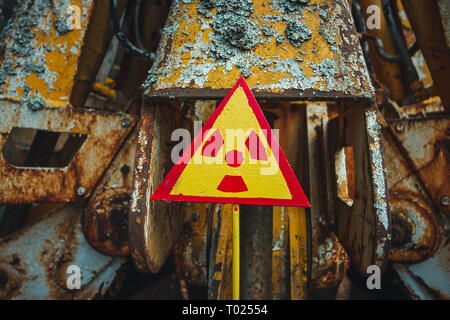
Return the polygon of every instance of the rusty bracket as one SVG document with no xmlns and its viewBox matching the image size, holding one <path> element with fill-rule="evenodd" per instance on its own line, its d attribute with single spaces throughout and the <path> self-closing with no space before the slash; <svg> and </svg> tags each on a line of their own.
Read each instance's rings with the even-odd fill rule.
<svg viewBox="0 0 450 320">
<path fill-rule="evenodd" d="M 129 132 L 136 121 L 135 117 L 126 114 L 102 112 L 86 109 L 79 109 L 70 107 L 44 108 L 38 111 L 33 111 L 24 107 L 18 102 L 6 100 L 0 100 L 0 146 L 2 150 L 13 128 L 30 128 L 56 132 L 65 132 L 88 135 L 85 141 L 68 165 L 62 168 L 19 167 L 9 164 L 5 159 L 3 152 L 0 156 L 0 203 L 19 203 L 73 201 L 79 197 L 86 198 L 91 192 L 96 183 L 121 145 L 122 141 Z"/>
<path fill-rule="evenodd" d="M 336 233 L 349 255 L 351 260 L 361 274 L 365 275 L 368 265 L 377 265 L 383 270 L 388 262 L 391 237 L 391 221 L 383 155 L 381 144 L 381 131 L 382 127 L 375 107 L 367 110 L 353 106 L 340 116 L 330 121 L 328 130 L 330 145 L 330 162 L 336 178 L 334 183 L 335 205 Z M 349 188 L 345 193 L 348 197 L 352 195 L 351 189 L 355 191 L 351 204 L 347 198 L 343 199 L 338 196 L 343 193 L 337 191 L 345 185 Z M 351 147 L 352 152 L 341 152 Z M 345 154 L 345 157 L 339 157 L 339 154 Z M 354 179 L 347 178 L 354 175 Z M 348 183 L 342 183 L 343 179 Z"/>
<path fill-rule="evenodd" d="M 175 128 L 186 128 L 185 120 L 180 112 L 175 108 L 165 104 L 142 107 L 133 179 L 133 188 L 128 225 L 131 253 L 136 267 L 143 272 L 158 272 L 181 234 L 184 217 L 183 203 L 171 203 L 160 201 L 149 201 L 153 192 L 167 174 L 173 165 L 171 158 L 172 145 L 171 138 L 171 133 Z"/>
</svg>

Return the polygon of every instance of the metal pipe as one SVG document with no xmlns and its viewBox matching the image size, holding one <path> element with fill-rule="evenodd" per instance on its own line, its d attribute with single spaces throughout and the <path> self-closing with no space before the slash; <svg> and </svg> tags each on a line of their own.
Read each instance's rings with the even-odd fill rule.
<svg viewBox="0 0 450 320">
<path fill-rule="evenodd" d="M 372 40 L 374 41 L 375 49 L 382 59 L 388 62 L 395 63 L 401 62 L 401 56 L 399 55 L 392 55 L 387 53 L 384 48 L 384 45 L 381 39 L 374 35 L 365 32 L 361 32 L 358 34 L 361 42 L 365 42 L 368 40 Z M 419 49 L 418 43 L 416 41 L 408 50 L 408 54 L 409 56 L 413 56 Z"/>
<path fill-rule="evenodd" d="M 240 233 L 239 227 L 240 229 L 239 220 L 240 215 L 239 212 L 239 205 L 233 203 L 232 222 L 232 294 L 233 300 L 239 300 L 240 274 Z"/>
</svg>

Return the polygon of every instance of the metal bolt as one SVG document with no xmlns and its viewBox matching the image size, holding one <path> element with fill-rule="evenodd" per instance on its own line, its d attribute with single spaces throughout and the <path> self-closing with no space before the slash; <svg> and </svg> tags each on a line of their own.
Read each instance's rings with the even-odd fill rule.
<svg viewBox="0 0 450 320">
<path fill-rule="evenodd" d="M 125 128 L 130 126 L 130 120 L 127 118 L 125 117 L 121 119 L 121 123 L 122 127 L 126 127 Z"/>
<path fill-rule="evenodd" d="M 449 206 L 450 204 L 450 198 L 447 196 L 445 196 L 441 198 L 440 201 L 443 206 Z"/>
<path fill-rule="evenodd" d="M 80 197 L 81 196 L 85 193 L 85 189 L 83 187 L 79 187 L 77 191 L 77 193 Z"/>
<path fill-rule="evenodd" d="M 392 215 L 392 248 L 401 248 L 412 242 L 413 232 L 414 229 L 409 220 L 404 216 L 393 210 Z"/>
<path fill-rule="evenodd" d="M 405 129 L 405 125 L 402 123 L 397 123 L 395 126 L 395 130 L 398 132 L 403 132 Z"/>
</svg>

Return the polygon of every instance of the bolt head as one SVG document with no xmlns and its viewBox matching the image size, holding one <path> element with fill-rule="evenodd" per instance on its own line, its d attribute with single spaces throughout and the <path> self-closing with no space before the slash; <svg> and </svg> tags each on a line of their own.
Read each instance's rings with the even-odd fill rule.
<svg viewBox="0 0 450 320">
<path fill-rule="evenodd" d="M 123 127 L 125 128 L 130 126 L 130 124 L 131 124 L 129 119 L 127 118 L 122 118 L 121 121 L 122 128 Z"/>
<path fill-rule="evenodd" d="M 405 129 L 405 125 L 403 123 L 399 123 L 395 125 L 395 130 L 398 132 L 403 132 Z"/>
<path fill-rule="evenodd" d="M 449 206 L 450 204 L 450 197 L 446 196 L 445 196 L 441 198 L 440 201 L 443 206 Z"/>
</svg>

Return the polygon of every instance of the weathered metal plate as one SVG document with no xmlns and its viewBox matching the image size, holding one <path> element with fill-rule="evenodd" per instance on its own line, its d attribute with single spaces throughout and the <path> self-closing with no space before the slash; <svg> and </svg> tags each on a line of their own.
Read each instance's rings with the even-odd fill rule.
<svg viewBox="0 0 450 320">
<path fill-rule="evenodd" d="M 276 0 L 269 1 L 255 0 L 240 1 L 196 0 L 191 1 L 177 0 L 173 2 L 152 69 L 145 84 L 147 98 L 175 98 L 220 99 L 231 89 L 238 78 L 243 75 L 257 98 L 303 100 L 353 99 L 364 100 L 374 100 L 374 91 L 369 78 L 347 1 L 334 1 L 318 0 L 304 1 Z"/>
<path fill-rule="evenodd" d="M 125 114 L 101 112 L 85 109 L 78 109 L 70 107 L 44 108 L 38 111 L 33 111 L 16 102 L 0 100 L 0 149 L 2 149 L 13 127 L 41 129 L 58 132 L 68 132 L 87 135 L 86 139 L 70 163 L 64 168 L 15 167 L 9 164 L 5 159 L 2 152 L 0 156 L 0 203 L 19 203 L 72 201 L 80 197 L 87 197 L 119 148 L 124 138 L 136 121 L 135 117 Z"/>
<path fill-rule="evenodd" d="M 433 256 L 443 240 L 445 227 L 445 215 L 448 211 L 448 204 L 445 200 L 449 192 L 449 170 L 448 151 L 446 146 L 450 121 L 449 116 L 429 114 L 426 118 L 390 121 L 388 126 L 383 134 L 383 150 L 386 162 L 387 176 L 387 185 L 389 189 L 390 203 L 392 218 L 392 236 L 391 261 L 415 263 L 429 259 Z M 425 105 L 416 105 L 417 113 L 421 114 L 420 109 L 425 110 L 429 107 Z"/>
<path fill-rule="evenodd" d="M 390 122 L 391 130 L 398 140 L 403 149 L 399 153 L 405 156 L 409 159 L 411 166 L 408 170 L 417 174 L 435 205 L 443 212 L 450 215 L 450 207 L 440 200 L 450 196 L 450 160 L 449 147 L 450 117 L 446 115 L 431 115 L 426 118 L 394 121 Z M 391 179 L 394 186 L 400 180 L 398 176 L 401 172 L 395 169 L 392 175 L 396 175 L 396 179 Z"/>
<path fill-rule="evenodd" d="M 0 241 L 0 275 L 2 282 L 0 289 L 0 298 L 5 299 L 90 299 L 103 295 L 114 279 L 117 271 L 126 260 L 122 258 L 114 258 L 102 255 L 93 249 L 86 241 L 81 230 L 81 209 L 71 205 L 66 205 L 53 211 L 8 237 Z M 80 271 L 80 290 L 71 290 L 67 285 L 71 272 L 67 273 L 68 267 L 72 265 L 78 266 Z"/>
<path fill-rule="evenodd" d="M 438 250 L 434 256 L 422 262 L 410 265 L 406 264 L 393 264 L 394 268 L 397 272 L 412 296 L 412 298 L 426 300 L 436 299 L 449 300 L 450 298 L 450 275 L 448 267 L 450 263 L 450 251 L 448 239 L 443 240 Z"/>
<path fill-rule="evenodd" d="M 385 170 L 381 145 L 381 127 L 376 110 L 370 109 L 365 111 L 361 108 L 354 106 L 343 115 L 330 121 L 328 130 L 330 145 L 330 153 L 332 168 L 336 168 L 336 163 L 333 159 L 336 153 L 344 147 L 353 147 L 353 168 L 345 166 L 342 162 L 334 171 L 336 177 L 342 177 L 338 170 L 354 171 L 354 197 L 352 206 L 345 202 L 337 196 L 337 181 L 335 181 L 335 205 L 336 233 L 343 244 L 357 270 L 365 276 L 368 265 L 377 265 L 384 270 L 389 257 L 391 226 L 391 222 L 387 189 L 385 178 Z"/>
<path fill-rule="evenodd" d="M 184 216 L 183 203 L 175 202 L 150 201 L 150 197 L 173 165 L 171 158 L 171 134 L 174 129 L 185 127 L 184 120 L 174 107 L 167 105 L 156 105 L 158 106 L 143 107 L 141 113 L 141 121 L 138 136 L 138 142 L 133 180 L 133 188 L 129 218 L 129 235 L 131 252 L 135 265 L 139 270 L 156 272 L 161 268 L 174 244 L 178 239 L 181 233 Z"/>
</svg>

